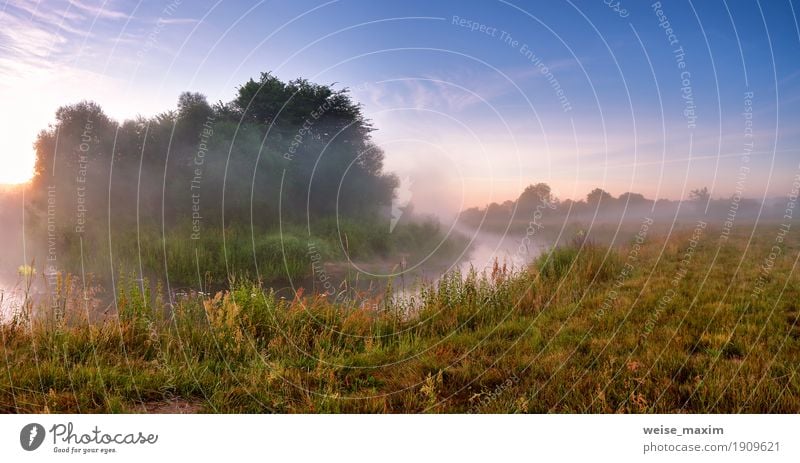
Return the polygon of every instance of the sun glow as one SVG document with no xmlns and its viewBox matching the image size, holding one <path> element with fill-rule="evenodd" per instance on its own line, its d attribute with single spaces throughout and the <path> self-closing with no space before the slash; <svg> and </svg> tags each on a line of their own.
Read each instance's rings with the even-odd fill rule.
<svg viewBox="0 0 800 463">
<path fill-rule="evenodd" d="M 8 102 L 8 109 L 0 114 L 0 184 L 12 185 L 25 183 L 31 180 L 34 173 L 35 157 L 34 142 L 40 130 L 47 128 L 48 120 L 43 114 L 52 114 L 52 109 L 45 111 L 37 107 L 37 103 L 24 103 L 17 94 L 36 94 L 34 90 L 28 88 L 17 90 L 17 93 L 12 92 L 11 87 L 7 87 L 0 90 L 0 98 L 4 103 Z"/>
<path fill-rule="evenodd" d="M 31 147 L 15 146 L 17 144 L 7 144 L 3 143 L 4 146 L 0 147 L 0 184 L 12 185 L 25 183 L 31 180 L 34 172 L 35 154 Z"/>
</svg>

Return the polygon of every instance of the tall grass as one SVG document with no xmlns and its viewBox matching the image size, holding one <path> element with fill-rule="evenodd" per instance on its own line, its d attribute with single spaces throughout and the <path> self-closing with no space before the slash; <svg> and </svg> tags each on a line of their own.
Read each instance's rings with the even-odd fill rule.
<svg viewBox="0 0 800 463">
<path fill-rule="evenodd" d="M 104 322 L 74 321 L 57 330 L 35 317 L 21 324 L 3 324 L 0 358 L 6 359 L 8 372 L 0 377 L 0 412 L 116 412 L 149 410 L 153 403 L 181 400 L 211 412 L 800 412 L 798 302 L 800 295 L 789 257 L 777 259 L 758 299 L 751 297 L 760 269 L 737 261 L 758 262 L 770 255 L 772 243 L 767 239 L 748 244 L 748 236 L 734 236 L 724 246 L 699 245 L 684 278 L 676 283 L 673 275 L 680 269 L 689 235 L 678 232 L 663 245 L 644 246 L 635 267 L 621 280 L 618 271 L 629 250 L 584 245 L 557 248 L 526 269 L 513 273 L 498 265 L 486 273 L 450 274 L 406 300 L 368 296 L 336 303 L 314 294 L 283 298 L 257 282 L 238 279 L 231 289 L 207 296 L 188 297 L 172 305 L 158 300 L 157 292 L 130 281 L 119 296 L 119 315 Z M 786 237 L 783 256 L 794 256 L 800 249 L 797 237 Z M 610 301 L 602 317 L 596 316 L 599 306 Z M 676 291 L 667 303 L 662 302 L 670 287 Z"/>
<path fill-rule="evenodd" d="M 412 255 L 437 251 L 439 256 L 450 257 L 461 254 L 467 242 L 456 235 L 445 237 L 437 222 L 402 223 L 390 234 L 388 223 L 362 223 L 324 219 L 315 224 L 310 237 L 307 230 L 292 226 L 274 230 L 251 230 L 234 227 L 226 229 L 209 229 L 198 235 L 193 235 L 192 230 L 183 228 L 173 229 L 162 235 L 153 225 L 142 226 L 139 230 L 115 230 L 111 236 L 85 236 L 82 243 L 71 234 L 66 234 L 59 250 L 59 261 L 67 264 L 64 272 L 92 272 L 98 275 L 107 275 L 111 272 L 136 273 L 150 278 L 164 280 L 168 278 L 173 285 L 191 285 L 211 283 L 218 287 L 234 277 L 271 282 L 293 280 L 308 276 L 313 272 L 311 254 L 319 254 L 322 260 L 333 262 L 350 260 L 382 260 L 398 253 Z M 114 269 L 109 268 L 113 257 Z"/>
</svg>

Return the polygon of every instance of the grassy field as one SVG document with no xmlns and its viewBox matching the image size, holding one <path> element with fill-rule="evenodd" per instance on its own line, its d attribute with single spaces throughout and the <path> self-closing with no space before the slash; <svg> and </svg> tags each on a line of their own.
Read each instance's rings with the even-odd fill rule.
<svg viewBox="0 0 800 463">
<path fill-rule="evenodd" d="M 285 301 L 253 284 L 240 283 L 231 291 L 170 306 L 134 285 L 118 294 L 119 314 L 102 323 L 87 324 L 77 314 L 33 320 L 21 319 L 3 326 L 0 349 L 5 371 L 0 376 L 0 412 L 150 412 L 182 410 L 208 412 L 503 412 L 677 413 L 684 412 L 800 412 L 800 284 L 795 266 L 800 246 L 796 233 L 781 234 L 778 224 L 721 239 L 721 229 L 690 227 L 669 237 L 632 229 L 623 238 L 624 245 L 610 249 L 581 240 L 548 253 L 524 271 L 511 273 L 499 266 L 487 275 L 450 275 L 409 301 L 367 297 L 337 306 L 309 295 Z"/>
</svg>

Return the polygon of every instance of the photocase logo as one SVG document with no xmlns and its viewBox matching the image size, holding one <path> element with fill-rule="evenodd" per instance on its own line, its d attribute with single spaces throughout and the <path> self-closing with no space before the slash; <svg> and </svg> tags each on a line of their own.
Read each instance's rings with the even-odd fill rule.
<svg viewBox="0 0 800 463">
<path fill-rule="evenodd" d="M 412 198 L 412 194 L 411 187 L 413 183 L 407 175 L 400 183 L 397 190 L 397 195 L 392 199 L 391 210 L 390 233 L 393 231 L 403 214 L 408 207 Z"/>
<path fill-rule="evenodd" d="M 44 440 L 45 436 L 45 428 L 41 425 L 37 423 L 30 423 L 22 428 L 20 435 L 20 443 L 23 449 L 27 451 L 33 451 L 40 447 Z"/>
</svg>

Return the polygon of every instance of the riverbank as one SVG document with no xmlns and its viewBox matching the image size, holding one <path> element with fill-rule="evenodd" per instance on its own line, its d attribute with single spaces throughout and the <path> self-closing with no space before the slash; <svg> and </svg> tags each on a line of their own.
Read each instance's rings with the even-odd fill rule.
<svg viewBox="0 0 800 463">
<path fill-rule="evenodd" d="M 178 403 L 193 411 L 216 412 L 635 412 L 762 412 L 800 412 L 800 330 L 798 326 L 800 291 L 793 268 L 800 248 L 796 234 L 784 234 L 776 245 L 779 229 L 770 225 L 760 228 L 751 240 L 749 234 L 733 235 L 721 242 L 718 231 L 705 226 L 681 231 L 666 239 L 641 229 L 631 231 L 626 244 L 612 250 L 584 240 L 545 254 L 524 270 L 513 274 L 499 265 L 480 275 L 450 274 L 412 298 L 399 300 L 374 295 L 336 305 L 316 295 L 284 299 L 251 283 L 239 281 L 233 291 L 187 299 L 173 307 L 124 290 L 119 296 L 120 316 L 95 324 L 60 320 L 22 321 L 2 326 L 2 353 L 7 372 L 0 377 L 0 410 L 4 412 L 141 412 L 159 410 L 158 404 Z"/>
</svg>

